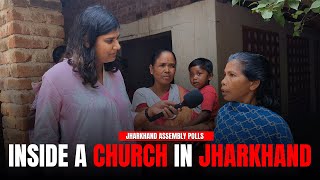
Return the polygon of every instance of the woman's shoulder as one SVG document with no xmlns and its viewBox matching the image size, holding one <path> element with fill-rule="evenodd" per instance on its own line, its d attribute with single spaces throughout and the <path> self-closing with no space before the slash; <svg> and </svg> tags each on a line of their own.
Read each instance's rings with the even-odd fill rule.
<svg viewBox="0 0 320 180">
<path fill-rule="evenodd" d="M 277 113 L 267 108 L 262 106 L 248 105 L 249 108 L 250 106 L 249 112 L 251 113 L 255 113 L 259 115 L 260 117 L 265 119 L 270 122 L 273 122 L 275 124 L 282 124 L 287 122 Z"/>
<path fill-rule="evenodd" d="M 142 92 L 149 91 L 151 89 L 146 87 L 140 87 L 142 88 L 138 88 L 135 92 Z"/>
<path fill-rule="evenodd" d="M 80 79 L 76 77 L 72 69 L 72 66 L 68 64 L 68 63 L 67 59 L 66 61 L 63 61 L 55 65 L 51 68 L 44 74 L 42 78 L 42 82 L 48 82 L 56 87 L 61 87 L 74 86 L 74 83 L 78 82 Z"/>
<path fill-rule="evenodd" d="M 219 110 L 220 115 L 221 114 L 227 114 L 235 116 L 239 114 L 241 114 L 245 116 L 246 117 L 251 117 L 255 120 L 257 118 L 275 125 L 280 124 L 286 124 L 286 121 L 278 114 L 267 108 L 261 106 L 257 106 L 249 104 L 242 103 L 236 102 L 228 102 L 222 106 Z"/>
<path fill-rule="evenodd" d="M 264 114 L 267 118 L 268 116 L 268 119 L 276 124 L 287 124 L 286 120 L 284 120 L 282 116 L 275 112 L 269 109 L 263 107 L 264 111 L 263 115 Z"/>
<path fill-rule="evenodd" d="M 265 107 L 261 106 L 254 106 L 257 107 L 257 111 L 258 113 L 269 117 L 269 116 L 277 119 L 281 119 L 279 120 L 283 119 L 279 114 Z"/>
<path fill-rule="evenodd" d="M 224 104 L 220 109 L 225 109 L 238 112 L 245 113 L 256 113 L 260 115 L 262 115 L 268 117 L 275 117 L 281 119 L 283 118 L 278 114 L 269 109 L 262 106 L 258 106 L 244 103 L 236 102 L 228 102 Z"/>
<path fill-rule="evenodd" d="M 135 90 L 133 97 L 138 96 L 143 96 L 147 94 L 151 89 L 146 87 L 140 87 L 142 88 L 137 88 L 139 89 Z"/>
<path fill-rule="evenodd" d="M 72 73 L 72 66 L 69 65 L 67 60 L 65 60 L 56 64 L 47 71 L 44 75 L 44 77 L 49 78 L 66 78 L 66 74 L 70 73 L 71 71 Z"/>
</svg>

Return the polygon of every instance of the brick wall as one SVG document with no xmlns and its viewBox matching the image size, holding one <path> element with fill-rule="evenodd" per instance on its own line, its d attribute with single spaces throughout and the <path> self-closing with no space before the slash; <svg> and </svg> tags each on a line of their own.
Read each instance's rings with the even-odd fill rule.
<svg viewBox="0 0 320 180">
<path fill-rule="evenodd" d="M 35 97 L 32 91 L 31 82 L 39 81 L 42 75 L 53 65 L 52 52 L 55 47 L 64 43 L 64 19 L 62 13 L 62 8 L 60 0 L 1 0 L 0 3 L 0 92 L 0 96 L 3 132 L 3 140 L 0 140 L 3 144 L 14 143 L 28 143 L 28 131 L 29 125 L 26 119 L 30 105 Z"/>
<path fill-rule="evenodd" d="M 112 11 L 113 14 L 117 17 L 121 24 L 125 24 L 136 21 L 140 19 L 158 14 L 165 11 L 190 4 L 202 0 L 62 0 L 63 4 L 63 12 L 65 20 L 65 28 L 66 36 L 68 32 L 75 16 L 88 6 L 96 4 L 100 4 L 105 6 Z"/>
</svg>

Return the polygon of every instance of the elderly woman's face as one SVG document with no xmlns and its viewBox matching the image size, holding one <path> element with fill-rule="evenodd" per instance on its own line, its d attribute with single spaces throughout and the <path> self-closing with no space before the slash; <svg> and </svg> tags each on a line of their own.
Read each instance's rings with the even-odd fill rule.
<svg viewBox="0 0 320 180">
<path fill-rule="evenodd" d="M 120 50 L 121 47 L 118 40 L 119 36 L 119 31 L 117 30 L 104 35 L 98 36 L 96 40 L 95 46 L 96 50 L 96 60 L 100 63 L 106 63 L 114 61 L 116 58 L 116 57 L 118 50 Z"/>
<path fill-rule="evenodd" d="M 238 102 L 247 103 L 254 93 L 254 92 L 251 86 L 252 86 L 252 81 L 249 81 L 245 75 L 242 72 L 243 65 L 237 60 L 233 60 L 229 62 L 228 62 L 224 70 L 224 77 L 222 81 L 221 82 L 221 91 L 223 96 L 226 101 L 234 101 Z"/>
<path fill-rule="evenodd" d="M 173 80 L 175 74 L 176 68 L 176 62 L 172 53 L 170 52 L 165 52 L 162 52 L 158 58 L 153 66 L 150 65 L 150 72 L 154 77 L 155 83 L 158 83 L 166 85 L 171 83 Z"/>
</svg>

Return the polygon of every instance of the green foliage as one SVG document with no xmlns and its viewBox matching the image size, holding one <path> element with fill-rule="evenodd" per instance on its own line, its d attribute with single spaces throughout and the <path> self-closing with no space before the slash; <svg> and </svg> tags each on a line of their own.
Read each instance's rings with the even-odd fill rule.
<svg viewBox="0 0 320 180">
<path fill-rule="evenodd" d="M 252 3 L 248 6 L 253 13 L 259 13 L 264 20 L 268 21 L 272 18 L 282 26 L 283 26 L 287 23 L 292 23 L 294 28 L 293 31 L 293 36 L 300 36 L 303 30 L 303 27 L 307 21 L 311 20 L 311 19 L 320 14 L 320 0 L 308 0 L 304 1 L 305 3 L 301 2 L 301 0 L 259 0 Z M 232 0 L 232 6 L 237 5 L 244 5 L 245 0 Z"/>
</svg>

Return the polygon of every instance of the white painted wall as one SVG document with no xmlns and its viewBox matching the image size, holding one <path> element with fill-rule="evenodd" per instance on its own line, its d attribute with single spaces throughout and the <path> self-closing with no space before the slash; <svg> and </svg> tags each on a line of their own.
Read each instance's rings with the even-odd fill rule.
<svg viewBox="0 0 320 180">
<path fill-rule="evenodd" d="M 147 36 L 156 34 L 167 31 L 171 31 L 172 35 L 172 47 L 177 59 L 177 70 L 174 82 L 188 89 L 192 88 L 189 79 L 188 64 L 194 59 L 200 57 L 208 58 L 213 62 L 214 68 L 214 79 L 211 84 L 217 87 L 218 79 L 217 69 L 216 42 L 215 1 L 213 0 L 205 0 L 199 2 L 193 3 L 189 5 L 170 10 L 157 15 L 146 18 L 127 24 L 121 24 L 121 35 L 120 39 L 121 41 L 144 37 Z"/>
</svg>

